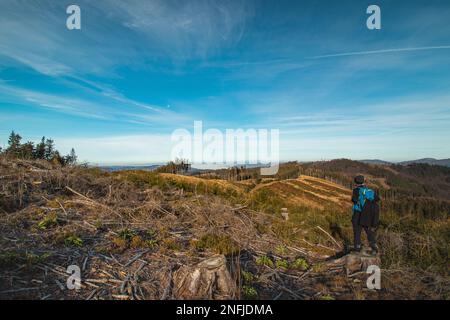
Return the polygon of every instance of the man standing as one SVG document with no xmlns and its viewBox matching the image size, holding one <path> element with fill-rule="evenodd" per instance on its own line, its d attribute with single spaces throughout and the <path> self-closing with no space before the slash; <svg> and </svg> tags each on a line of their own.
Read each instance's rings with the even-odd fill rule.
<svg viewBox="0 0 450 320">
<path fill-rule="evenodd" d="M 378 207 L 379 196 L 370 188 L 366 187 L 364 175 L 357 175 L 354 180 L 356 186 L 353 190 L 352 200 L 353 204 L 353 212 L 352 221 L 354 237 L 354 251 L 361 252 L 361 233 L 363 228 L 365 231 L 373 254 L 378 254 L 378 249 L 376 243 L 375 229 L 378 225 L 379 215 L 379 205 Z"/>
</svg>

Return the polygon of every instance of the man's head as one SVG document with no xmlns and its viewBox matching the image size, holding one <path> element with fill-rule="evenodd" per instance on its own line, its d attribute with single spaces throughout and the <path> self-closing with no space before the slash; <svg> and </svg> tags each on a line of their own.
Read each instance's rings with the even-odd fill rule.
<svg viewBox="0 0 450 320">
<path fill-rule="evenodd" d="M 361 185 L 365 183 L 365 177 L 363 175 L 359 175 L 354 178 L 354 182 L 358 185 Z"/>
</svg>

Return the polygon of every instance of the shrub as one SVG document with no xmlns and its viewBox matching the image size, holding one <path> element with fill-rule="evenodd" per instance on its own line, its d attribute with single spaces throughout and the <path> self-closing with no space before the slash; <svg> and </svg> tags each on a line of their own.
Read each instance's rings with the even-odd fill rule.
<svg viewBox="0 0 450 320">
<path fill-rule="evenodd" d="M 128 245 L 128 241 L 120 237 L 114 237 L 112 241 L 113 245 L 118 249 L 122 251 L 126 249 L 127 249 Z"/>
<path fill-rule="evenodd" d="M 288 261 L 281 259 L 282 260 L 277 260 L 275 264 L 276 264 L 276 267 L 281 268 L 287 269 L 289 266 L 289 265 Z"/>
<path fill-rule="evenodd" d="M 148 248 L 153 248 L 157 246 L 158 244 L 158 240 L 154 239 L 149 239 L 151 240 L 147 240 L 146 239 L 145 244 Z"/>
<path fill-rule="evenodd" d="M 275 252 L 280 255 L 286 255 L 288 251 L 286 247 L 282 245 L 278 245 L 275 249 Z"/>
<path fill-rule="evenodd" d="M 57 217 L 56 213 L 51 213 L 43 218 L 39 223 L 38 221 L 37 227 L 42 230 L 45 230 L 54 226 L 57 225 L 58 221 L 57 222 Z"/>
<path fill-rule="evenodd" d="M 75 235 L 69 235 L 64 241 L 65 245 L 67 246 L 78 247 L 82 247 L 83 245 L 83 240 L 79 237 Z"/>
<path fill-rule="evenodd" d="M 45 253 L 41 255 L 30 253 L 26 252 L 25 257 L 27 265 L 32 265 L 44 262 L 52 255 L 49 253 Z"/>
<path fill-rule="evenodd" d="M 255 280 L 255 276 L 250 272 L 244 270 L 243 269 L 241 274 L 243 279 L 243 280 L 245 284 L 249 284 L 253 282 Z"/>
<path fill-rule="evenodd" d="M 273 268 L 274 266 L 274 264 L 272 260 L 268 257 L 264 255 L 259 257 L 256 260 L 256 264 L 260 266 L 267 266 Z"/>
<path fill-rule="evenodd" d="M 122 239 L 126 241 L 127 241 L 131 240 L 135 235 L 136 237 L 136 232 L 127 228 L 126 228 L 119 231 L 119 235 L 118 236 Z"/>
<path fill-rule="evenodd" d="M 130 245 L 131 248 L 140 248 L 144 246 L 145 246 L 145 242 L 140 236 L 136 235 L 131 238 Z"/>
<path fill-rule="evenodd" d="M 243 295 L 245 299 L 253 299 L 257 298 L 258 294 L 256 289 L 250 286 L 244 285 L 242 288 Z"/>
<path fill-rule="evenodd" d="M 297 258 L 292 264 L 292 268 L 304 271 L 308 269 L 309 267 L 309 266 L 306 260 L 302 258 Z"/>
</svg>

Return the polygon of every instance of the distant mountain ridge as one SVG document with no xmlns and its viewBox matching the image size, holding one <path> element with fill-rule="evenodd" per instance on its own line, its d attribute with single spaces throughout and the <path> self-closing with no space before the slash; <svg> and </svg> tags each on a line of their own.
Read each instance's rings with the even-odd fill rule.
<svg viewBox="0 0 450 320">
<path fill-rule="evenodd" d="M 385 165 L 389 165 L 394 164 L 394 163 L 378 159 L 367 159 L 363 160 L 359 160 L 359 162 L 360 162 L 368 164 Z"/>
<path fill-rule="evenodd" d="M 402 165 L 417 164 L 421 164 L 438 165 L 443 166 L 450 167 L 450 159 L 442 159 L 428 158 L 425 158 L 416 160 L 409 161 L 405 161 L 398 163 Z"/>
<path fill-rule="evenodd" d="M 380 165 L 400 165 L 421 164 L 438 165 L 448 167 L 450 167 L 450 159 L 421 158 L 423 159 L 412 160 L 399 162 L 391 162 L 379 159 L 372 159 L 356 160 L 359 162 L 367 164 Z M 120 171 L 132 170 L 136 170 L 153 171 L 162 166 L 164 164 L 153 164 L 149 165 L 119 165 L 103 166 L 99 166 L 99 168 L 109 172 Z M 190 174 L 193 174 L 205 171 L 210 171 L 207 169 L 203 169 L 192 167 L 189 171 Z M 242 165 L 248 169 L 264 167 L 264 165 L 258 164 L 253 165 Z"/>
<path fill-rule="evenodd" d="M 421 159 L 404 161 L 400 162 L 390 162 L 378 159 L 371 159 L 359 160 L 359 162 L 362 162 L 368 164 L 387 165 L 396 164 L 400 165 L 421 164 L 438 165 L 443 166 L 450 167 L 450 158 L 448 159 L 423 158 Z"/>
<path fill-rule="evenodd" d="M 123 165 L 103 166 L 99 166 L 100 169 L 110 172 L 120 171 L 133 170 L 138 170 L 151 171 L 155 170 L 162 165 L 156 164 L 154 165 L 138 165 L 134 166 L 130 165 Z"/>
</svg>

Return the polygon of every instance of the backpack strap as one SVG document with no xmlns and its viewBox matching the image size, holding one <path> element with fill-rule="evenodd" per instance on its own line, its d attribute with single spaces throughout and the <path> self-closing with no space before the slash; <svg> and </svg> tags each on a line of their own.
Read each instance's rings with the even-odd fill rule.
<svg viewBox="0 0 450 320">
<path fill-rule="evenodd" d="M 369 189 L 366 187 L 364 186 L 359 188 L 359 194 L 358 201 L 354 206 L 354 210 L 361 212 L 362 211 L 367 198 L 366 195 Z"/>
</svg>

